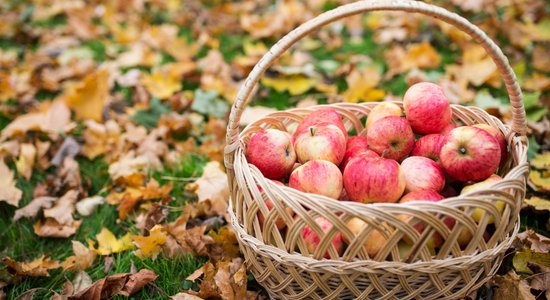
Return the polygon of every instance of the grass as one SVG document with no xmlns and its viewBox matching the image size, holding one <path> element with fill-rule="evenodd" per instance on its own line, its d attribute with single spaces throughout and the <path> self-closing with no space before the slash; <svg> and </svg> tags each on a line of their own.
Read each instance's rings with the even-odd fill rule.
<svg viewBox="0 0 550 300">
<path fill-rule="evenodd" d="M 82 218 L 83 223 L 73 237 L 65 239 L 51 238 L 42 238 L 35 235 L 33 231 L 33 225 L 36 219 L 22 219 L 17 222 L 12 221 L 15 208 L 0 201 L 0 257 L 8 256 L 18 261 L 29 261 L 45 255 L 61 261 L 72 254 L 71 240 L 78 240 L 87 246 L 86 239 L 94 238 L 104 226 L 112 231 L 115 235 L 120 236 L 129 230 L 130 222 L 117 222 L 118 214 L 116 207 L 106 203 L 98 207 L 95 213 L 88 217 Z M 86 270 L 94 281 L 113 274 L 130 272 L 132 264 L 138 269 L 147 268 L 159 275 L 153 285 L 144 288 L 134 296 L 138 299 L 164 299 L 181 291 L 186 277 L 198 268 L 205 262 L 207 258 L 188 256 L 173 259 L 160 255 L 156 260 L 146 259 L 142 260 L 135 256 L 132 251 L 112 255 L 114 262 L 113 267 L 108 273 L 104 273 L 104 257 L 98 257 L 92 267 Z M 74 279 L 75 273 L 62 271 L 58 269 L 50 271 L 50 277 L 27 277 L 16 284 L 8 287 L 6 291 L 8 299 L 14 299 L 29 289 L 38 287 L 43 288 L 35 294 L 34 299 L 41 299 L 51 297 L 56 292 L 61 292 L 64 282 Z M 182 178 L 197 177 L 202 174 L 202 168 L 207 160 L 203 157 L 195 154 L 190 154 L 182 160 L 176 167 L 149 174 L 163 185 L 174 180 L 165 178 Z M 89 195 L 94 195 L 101 191 L 109 182 L 106 163 L 100 158 L 92 161 L 82 157 L 78 157 L 82 179 L 88 186 Z M 48 173 L 35 170 L 31 179 L 17 178 L 17 186 L 24 192 L 20 205 L 22 207 L 31 202 L 35 185 L 45 180 Z M 184 205 L 190 196 L 185 192 L 184 184 L 180 182 L 174 182 L 174 187 L 171 192 L 174 199 L 169 205 L 174 211 L 170 213 L 169 219 L 175 219 L 180 213 L 175 211 Z M 7 270 L 0 264 L 0 281 Z M 122 299 L 125 297 L 114 297 L 114 299 Z"/>
</svg>

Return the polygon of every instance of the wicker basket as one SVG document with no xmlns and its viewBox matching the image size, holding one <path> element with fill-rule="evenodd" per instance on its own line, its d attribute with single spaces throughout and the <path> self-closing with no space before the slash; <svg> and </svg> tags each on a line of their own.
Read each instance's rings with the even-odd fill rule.
<svg viewBox="0 0 550 300">
<path fill-rule="evenodd" d="M 519 228 L 518 215 L 525 192 L 525 183 L 528 167 L 526 160 L 527 140 L 525 136 L 526 122 L 521 92 L 514 74 L 502 52 L 482 31 L 462 17 L 438 7 L 419 2 L 402 0 L 386 1 L 368 0 L 345 5 L 325 13 L 303 24 L 278 41 L 253 69 L 238 94 L 232 109 L 228 126 L 225 159 L 231 193 L 229 215 L 249 269 L 273 299 L 414 299 L 459 298 L 478 288 L 494 275 Z M 505 135 L 508 145 L 508 155 L 498 172 L 504 179 L 483 190 L 444 200 L 436 203 L 420 201 L 409 204 L 366 204 L 336 201 L 327 197 L 305 193 L 283 186 L 279 186 L 264 177 L 258 169 L 247 162 L 244 152 L 251 135 L 263 128 L 284 128 L 299 121 L 310 112 L 323 106 L 277 112 L 250 125 L 241 133 L 238 126 L 243 107 L 253 94 L 254 88 L 266 69 L 289 48 L 309 33 L 329 23 L 345 17 L 376 10 L 404 11 L 423 14 L 440 19 L 462 30 L 483 46 L 496 64 L 505 84 L 512 106 L 513 121 L 510 127 L 478 108 L 452 105 L 453 122 L 467 125 L 485 123 L 499 129 Z M 347 128 L 362 132 L 364 118 L 377 103 L 341 104 L 329 105 L 340 113 Z M 322 240 L 314 253 L 309 253 L 299 233 L 306 224 L 312 227 Z M 385 244 L 375 257 L 369 257 L 362 245 L 374 234 L 383 235 Z M 368 223 L 367 229 L 355 236 L 344 224 L 355 216 Z M 339 233 L 350 242 L 344 254 L 340 257 L 330 242 Z M 446 240 L 436 253 L 432 253 L 426 245 L 427 241 L 436 232 Z M 313 219 L 322 216 L 334 225 L 324 234 Z M 459 246 L 460 234 L 470 232 L 472 237 L 467 245 Z M 471 215 L 476 208 L 486 212 L 478 223 Z M 456 220 L 456 226 L 450 231 L 443 220 L 449 217 Z M 404 237 L 413 243 L 405 254 L 402 247 Z M 286 229 L 279 231 L 275 224 L 280 218 L 287 224 Z M 412 227 L 420 221 L 426 229 L 420 234 Z M 270 199 L 275 208 L 268 211 L 264 199 Z M 266 216 L 262 227 L 258 222 L 258 212 Z M 498 200 L 505 204 L 501 214 L 496 206 Z M 292 218 L 286 210 L 288 206 L 299 218 Z M 402 215 L 410 216 L 409 221 L 403 221 Z M 331 259 L 323 258 L 328 250 Z M 491 234 L 484 237 L 486 230 Z"/>
</svg>

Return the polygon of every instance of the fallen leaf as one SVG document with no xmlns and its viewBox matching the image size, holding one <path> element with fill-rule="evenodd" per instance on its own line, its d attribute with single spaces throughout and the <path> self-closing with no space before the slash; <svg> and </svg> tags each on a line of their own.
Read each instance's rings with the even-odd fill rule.
<svg viewBox="0 0 550 300">
<path fill-rule="evenodd" d="M 529 181 L 535 190 L 542 192 L 546 192 L 550 191 L 550 174 L 546 175 L 549 171 L 544 172 L 540 172 L 535 170 L 531 170 L 528 177 Z"/>
<path fill-rule="evenodd" d="M 92 280 L 90 276 L 85 272 L 81 270 L 80 270 L 75 276 L 72 282 L 73 286 L 73 293 L 78 293 L 92 285 Z"/>
<path fill-rule="evenodd" d="M 113 163 L 109 166 L 108 172 L 111 178 L 115 180 L 121 177 L 124 177 L 132 175 L 136 173 L 145 173 L 150 167 L 150 161 L 147 157 L 143 156 L 135 156 L 133 152 L 129 152 L 128 154 L 123 157 L 118 161 Z"/>
<path fill-rule="evenodd" d="M 126 273 L 116 274 L 108 276 L 97 281 L 85 289 L 68 298 L 70 299 L 81 299 L 92 300 L 109 299 L 116 295 L 130 296 L 154 280 L 158 277 L 152 270 L 143 269 L 134 274 Z"/>
<path fill-rule="evenodd" d="M 79 153 L 81 148 L 79 143 L 72 137 L 67 137 L 63 142 L 60 148 L 59 148 L 54 156 L 51 161 L 51 165 L 58 166 L 62 164 L 66 157 L 74 158 L 75 155 Z"/>
<path fill-rule="evenodd" d="M 542 253 L 534 252 L 529 249 L 522 251 L 517 251 L 513 259 L 513 264 L 514 268 L 518 273 L 533 274 L 533 271 L 528 267 L 528 263 L 534 263 L 542 265 L 550 268 L 550 253 Z"/>
<path fill-rule="evenodd" d="M 225 101 L 220 98 L 218 92 L 210 90 L 211 91 L 204 91 L 200 89 L 196 89 L 194 95 L 194 99 L 192 104 L 191 109 L 195 111 L 206 115 L 210 115 L 219 118 L 223 118 L 226 114 L 229 108 L 229 104 Z"/>
<path fill-rule="evenodd" d="M 550 289 L 550 267 L 547 267 L 537 264 L 532 263 L 528 266 L 534 271 L 534 275 L 530 276 L 530 288 L 540 291 L 540 294 L 546 291 L 546 297 L 548 297 Z"/>
<path fill-rule="evenodd" d="M 109 95 L 109 85 L 108 80 L 109 74 L 107 69 L 100 69 L 85 77 L 82 81 L 68 88 L 65 92 L 63 98 L 68 107 L 75 111 L 76 117 L 81 120 L 91 119 L 98 122 L 101 122 L 103 118 L 103 112 L 105 104 Z"/>
<path fill-rule="evenodd" d="M 531 294 L 529 286 L 526 281 L 521 279 L 515 272 L 511 271 L 503 276 L 497 275 L 494 279 L 494 283 L 496 287 L 494 290 L 493 299 L 506 299 L 529 300 L 535 300 L 535 296 Z"/>
<path fill-rule="evenodd" d="M 211 203 L 213 211 L 220 215 L 226 216 L 227 212 L 227 202 L 229 198 L 229 189 L 227 181 L 227 175 L 222 170 L 219 162 L 210 162 L 205 165 L 202 176 L 194 183 L 187 185 L 186 189 L 197 194 L 199 202 L 207 201 Z"/>
<path fill-rule="evenodd" d="M 400 46 L 395 46 L 385 52 L 385 56 L 389 69 L 385 76 L 386 80 L 396 75 L 404 73 L 415 68 L 426 69 L 438 67 L 441 62 L 441 58 L 436 49 L 431 46 L 428 42 L 421 42 L 423 43 L 409 44 L 406 50 Z"/>
<path fill-rule="evenodd" d="M 239 123 L 240 126 L 246 126 L 254 122 L 263 118 L 269 114 L 273 113 L 278 111 L 276 109 L 260 106 L 254 106 L 252 107 L 248 106 L 243 110 Z"/>
<path fill-rule="evenodd" d="M 173 300 L 203 300 L 203 298 L 193 295 L 183 292 L 181 292 L 177 294 L 170 297 Z"/>
<path fill-rule="evenodd" d="M 1 157 L 0 158 L 0 201 L 4 201 L 10 205 L 17 207 L 22 196 L 22 191 L 16 187 L 16 183 L 14 179 L 14 172 L 10 170 Z"/>
<path fill-rule="evenodd" d="M 72 240 L 72 248 L 74 255 L 66 258 L 61 264 L 63 270 L 75 271 L 80 270 L 84 270 L 92 266 L 95 259 L 97 255 L 94 251 L 84 246 L 81 242 Z"/>
<path fill-rule="evenodd" d="M 73 221 L 67 224 L 62 224 L 58 223 L 55 219 L 51 218 L 46 218 L 44 222 L 41 220 L 37 221 L 33 226 L 34 232 L 37 236 L 44 237 L 66 238 L 76 233 L 80 226 L 82 222 L 82 220 Z"/>
<path fill-rule="evenodd" d="M 373 101 L 378 101 L 384 98 L 385 94 L 384 90 L 375 88 L 381 82 L 381 76 L 378 70 L 374 67 L 365 67 L 360 69 L 355 68 L 346 78 L 346 81 L 348 85 L 348 89 L 342 95 L 346 102 L 357 102 L 364 101 L 368 102 Z"/>
<path fill-rule="evenodd" d="M 44 256 L 44 255 L 30 262 L 18 262 L 8 257 L 2 258 L 2 263 L 7 266 L 11 273 L 21 276 L 42 277 L 49 277 L 48 270 L 56 269 L 60 267 L 59 261 L 52 260 Z"/>
<path fill-rule="evenodd" d="M 73 157 L 67 156 L 63 161 L 61 168 L 58 169 L 56 180 L 58 181 L 57 187 L 63 190 L 72 189 L 80 192 L 84 192 L 82 189 L 82 182 L 80 172 L 80 168 L 78 163 Z"/>
<path fill-rule="evenodd" d="M 26 179 L 28 180 L 32 177 L 32 172 L 35 162 L 37 152 L 36 147 L 32 144 L 27 143 L 23 143 L 20 147 L 20 151 L 19 156 L 15 164 L 18 173 Z"/>
<path fill-rule="evenodd" d="M 546 151 L 546 152 L 539 154 L 538 154 L 532 159 L 530 161 L 531 166 L 535 167 L 535 168 L 543 170 L 544 169 L 550 169 L 550 151 Z"/>
<path fill-rule="evenodd" d="M 524 202 L 525 203 L 528 205 L 533 207 L 537 210 L 545 210 L 550 211 L 550 201 L 545 199 L 534 196 L 533 196 L 529 199 L 525 199 Z"/>
<path fill-rule="evenodd" d="M 99 247 L 95 248 L 95 242 L 91 240 L 87 240 L 90 249 L 94 251 L 100 255 L 109 255 L 113 253 L 117 253 L 131 249 L 135 246 L 132 243 L 131 233 L 128 233 L 118 240 L 113 233 L 106 228 L 102 228 L 99 234 L 96 235 L 98 246 Z"/>
<path fill-rule="evenodd" d="M 58 198 L 54 197 L 45 196 L 39 197 L 34 199 L 28 204 L 26 206 L 16 210 L 14 214 L 13 221 L 17 221 L 23 217 L 34 218 L 37 214 L 41 208 L 50 208 L 53 204 Z"/>
<path fill-rule="evenodd" d="M 224 259 L 227 260 L 237 257 L 240 253 L 238 241 L 236 237 L 234 232 L 230 230 L 227 226 L 221 228 L 218 232 L 211 231 L 210 234 L 214 240 L 215 244 L 220 249 L 212 249 L 208 252 L 210 256 L 213 261 L 222 260 Z M 216 257 L 216 253 L 218 254 Z"/>
<path fill-rule="evenodd" d="M 74 190 L 70 190 L 56 201 L 55 205 L 51 208 L 45 209 L 44 214 L 45 217 L 55 219 L 59 224 L 64 225 L 72 224 L 74 220 L 73 216 L 75 209 L 75 205 L 79 192 Z"/>
<path fill-rule="evenodd" d="M 110 162 L 112 157 L 117 157 L 118 148 L 121 146 L 121 130 L 119 124 L 113 120 L 106 121 L 105 124 L 100 124 L 92 120 L 87 120 L 84 124 L 87 126 L 83 134 L 84 144 L 82 147 L 82 152 L 88 159 L 93 159 L 101 155 L 105 155 L 106 160 Z"/>
<path fill-rule="evenodd" d="M 546 72 L 550 72 L 550 48 L 546 47 L 542 45 L 536 45 L 533 51 L 532 58 L 532 63 L 534 67 L 541 71 Z"/>
<path fill-rule="evenodd" d="M 176 73 L 164 72 L 159 69 L 154 71 L 150 74 L 143 74 L 140 81 L 150 94 L 159 99 L 166 99 L 170 97 L 182 88 L 181 81 L 181 76 Z"/>
<path fill-rule="evenodd" d="M 147 258 L 152 258 L 154 261 L 158 255 L 161 251 L 161 246 L 165 244 L 167 238 L 167 234 L 162 225 L 156 224 L 149 232 L 149 236 L 133 236 L 132 239 L 138 250 L 135 251 L 135 255 L 142 259 Z"/>
<path fill-rule="evenodd" d="M 151 179 L 145 187 L 140 187 L 137 189 L 133 188 L 127 189 L 131 191 L 125 193 L 120 202 L 118 206 L 119 216 L 120 220 L 124 220 L 129 212 L 141 201 L 147 201 L 162 198 L 168 195 L 172 188 L 172 184 L 170 183 L 160 187 L 159 183 L 155 180 Z"/>
<path fill-rule="evenodd" d="M 550 251 L 550 239 L 537 233 L 533 230 L 529 229 L 517 235 L 518 239 L 529 249 L 533 250 L 533 251 L 542 253 L 546 253 Z"/>
<path fill-rule="evenodd" d="M 96 208 L 104 202 L 104 198 L 102 196 L 96 195 L 96 196 L 85 198 L 81 200 L 76 203 L 76 209 L 79 214 L 83 216 L 88 216 L 92 214 L 95 210 Z"/>
<path fill-rule="evenodd" d="M 1 139 L 5 139 L 7 138 L 25 134 L 26 132 L 34 130 L 43 132 L 48 134 L 53 138 L 57 137 L 58 134 L 66 132 L 72 128 L 70 111 L 62 101 L 54 101 L 46 111 L 42 112 L 29 113 L 18 117 L 4 128 L 1 133 Z"/>
<path fill-rule="evenodd" d="M 303 75 L 283 75 L 278 77 L 273 78 L 269 77 L 263 77 L 260 82 L 265 86 L 270 87 L 279 92 L 283 92 L 288 91 L 290 95 L 300 95 L 315 87 L 318 83 L 320 79 L 312 77 L 307 77 Z"/>
</svg>

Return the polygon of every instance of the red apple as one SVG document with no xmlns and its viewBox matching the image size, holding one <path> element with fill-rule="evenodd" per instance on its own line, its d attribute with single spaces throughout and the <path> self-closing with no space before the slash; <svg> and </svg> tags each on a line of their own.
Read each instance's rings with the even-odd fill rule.
<svg viewBox="0 0 550 300">
<path fill-rule="evenodd" d="M 440 133 L 440 134 L 445 135 L 453 129 L 458 127 L 458 126 L 452 123 L 448 124 Z"/>
<path fill-rule="evenodd" d="M 405 177 L 406 185 L 406 191 L 411 192 L 423 190 L 429 190 L 438 192 L 442 190 L 445 184 L 445 176 L 443 172 L 436 162 L 428 158 L 420 156 L 412 156 L 405 159 L 401 164 L 401 169 Z"/>
<path fill-rule="evenodd" d="M 321 242 L 321 238 L 319 236 L 309 225 L 305 225 L 301 231 L 301 235 L 303 239 L 310 254 L 313 254 L 318 247 Z M 337 233 L 332 240 L 332 244 L 339 256 L 343 254 L 344 246 L 342 241 L 342 237 L 341 233 Z M 318 217 L 314 220 L 324 233 L 327 233 L 332 228 L 333 224 L 326 219 L 322 217 Z M 326 258 L 331 258 L 330 253 L 327 248 L 327 250 L 322 257 Z"/>
<path fill-rule="evenodd" d="M 384 152 L 384 157 L 393 159 L 397 161 L 401 161 L 408 156 L 414 146 L 414 135 L 410 125 L 405 118 L 394 116 L 389 116 L 381 119 L 372 124 L 367 132 L 369 148 L 381 156 Z"/>
<path fill-rule="evenodd" d="M 382 102 L 374 107 L 369 113 L 367 118 L 365 127 L 367 130 L 378 120 L 388 116 L 402 116 L 403 113 L 401 108 L 397 105 L 393 103 L 389 102 Z"/>
<path fill-rule="evenodd" d="M 445 141 L 445 136 L 441 134 L 431 134 L 420 137 L 415 143 L 413 149 L 410 154 L 410 156 L 421 156 L 429 158 L 434 161 L 439 163 L 439 154 L 442 147 Z"/>
<path fill-rule="evenodd" d="M 352 159 L 361 156 L 365 156 L 367 157 L 376 158 L 380 156 L 375 152 L 368 149 L 354 148 L 350 150 L 347 150 L 342 161 L 340 165 L 340 169 L 343 173 L 348 164 Z"/>
<path fill-rule="evenodd" d="M 323 108 L 314 111 L 302 119 L 295 131 L 295 137 L 306 131 L 309 131 L 309 127 L 323 123 L 329 123 L 334 125 L 338 127 L 342 132 L 345 138 L 347 139 L 348 134 L 341 117 L 335 109 L 331 108 Z"/>
<path fill-rule="evenodd" d="M 327 123 L 321 123 L 321 124 L 310 126 L 307 131 L 304 132 L 297 136 L 294 145 L 298 160 L 302 163 L 312 160 L 326 160 L 335 164 L 335 165 L 339 165 L 343 159 L 346 149 L 346 139 L 339 128 L 337 126 Z"/>
<path fill-rule="evenodd" d="M 437 202 L 446 198 L 434 191 L 428 190 L 418 190 L 420 191 L 411 192 L 402 197 L 399 203 L 403 203 L 415 201 L 428 201 Z M 444 241 L 439 233 L 434 232 L 427 242 L 426 244 L 430 249 L 434 249 L 440 247 Z M 419 233 L 423 233 L 425 229 L 425 223 L 419 222 L 413 226 Z M 412 219 L 412 216 L 400 215 L 399 217 L 403 220 L 407 222 Z M 403 240 L 408 243 L 412 243 L 412 239 L 408 236 L 404 236 Z"/>
<path fill-rule="evenodd" d="M 368 254 L 369 258 L 374 258 L 378 253 L 385 246 L 387 239 L 377 230 L 372 230 L 366 239 L 364 243 L 364 247 Z M 354 236 L 358 236 L 369 224 L 356 217 L 351 219 L 346 223 L 347 227 L 351 230 Z M 342 236 L 343 242 L 349 245 L 351 241 L 347 240 L 343 234 Z"/>
<path fill-rule="evenodd" d="M 367 149 L 368 146 L 367 141 L 367 137 L 361 136 L 352 136 L 348 138 L 346 144 L 346 150 L 350 150 L 355 148 L 366 149 Z"/>
<path fill-rule="evenodd" d="M 275 129 L 267 129 L 256 133 L 252 136 L 248 144 L 245 154 L 248 162 L 256 166 L 262 173 L 266 177 L 270 179 L 281 179 L 287 176 L 290 172 L 296 160 L 296 154 L 292 143 L 291 136 L 286 132 Z"/>
<path fill-rule="evenodd" d="M 502 180 L 502 177 L 495 175 L 491 175 L 490 177 L 483 181 L 469 185 L 465 186 L 462 190 L 460 194 L 462 195 L 470 192 L 484 190 L 489 186 L 497 182 Z M 475 221 L 479 223 L 485 214 L 485 210 L 480 208 L 476 208 L 472 213 L 472 217 Z M 505 204 L 503 201 L 497 201 L 495 205 L 500 213 L 504 210 Z M 494 217 L 491 215 L 488 220 L 488 224 L 494 223 Z M 489 199 L 485 199 L 485 201 L 492 201 Z"/>
<path fill-rule="evenodd" d="M 283 218 L 279 217 L 275 222 L 275 226 L 280 230 L 286 227 L 286 223 L 284 222 Z M 263 194 L 263 199 L 265 202 L 266 206 L 270 212 L 274 207 L 274 205 L 270 199 L 269 199 L 264 195 Z M 259 211 L 258 211 L 257 215 L 260 227 L 261 228 L 263 229 L 263 224 L 264 226 L 265 220 L 264 215 Z M 288 215 L 292 218 L 294 216 L 294 212 L 290 207 L 286 207 L 285 210 Z M 274 183 L 281 186 L 285 186 L 282 182 L 273 180 Z M 259 188 L 260 192 L 264 193 L 263 192 L 263 190 L 260 186 Z"/>
<path fill-rule="evenodd" d="M 326 196 L 334 199 L 338 199 L 342 192 L 343 185 L 341 173 L 337 166 L 330 162 L 323 160 L 310 160 L 293 171 L 289 180 L 289 186 L 298 190 L 308 193 L 312 193 Z"/>
<path fill-rule="evenodd" d="M 505 160 L 507 156 L 507 143 L 503 134 L 500 130 L 487 124 L 476 124 L 472 126 L 486 131 L 494 137 L 498 142 L 500 147 L 501 153 L 501 162 Z"/>
<path fill-rule="evenodd" d="M 405 188 L 405 179 L 398 163 L 392 159 L 378 158 L 371 158 L 364 156 L 360 156 L 350 161 L 344 172 L 344 186 L 349 198 L 353 201 L 365 203 L 380 202 L 396 202 L 401 196 Z"/>
<path fill-rule="evenodd" d="M 404 96 L 404 108 L 406 117 L 415 133 L 422 134 L 439 133 L 450 123 L 452 112 L 450 106 L 449 101 L 444 94 L 442 88 L 434 83 L 426 82 L 420 82 L 410 87 L 406 92 Z"/>
<path fill-rule="evenodd" d="M 486 179 L 497 170 L 500 162 L 500 147 L 497 140 L 489 133 L 481 129 L 470 126 L 462 126 L 454 129 L 446 135 L 446 139 L 440 153 L 440 158 L 441 164 L 445 172 L 453 178 L 463 182 L 470 181 L 480 181 Z"/>
</svg>

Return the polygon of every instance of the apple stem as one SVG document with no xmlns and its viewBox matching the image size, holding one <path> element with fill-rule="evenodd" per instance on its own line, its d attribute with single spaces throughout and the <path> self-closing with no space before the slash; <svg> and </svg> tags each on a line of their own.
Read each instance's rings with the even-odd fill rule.
<svg viewBox="0 0 550 300">
<path fill-rule="evenodd" d="M 310 127 L 310 132 L 311 136 L 314 136 L 315 134 L 315 128 L 314 127 Z"/>
<path fill-rule="evenodd" d="M 384 157 L 388 151 L 388 149 L 384 149 L 383 152 L 380 157 L 383 158 L 384 158 Z"/>
</svg>

